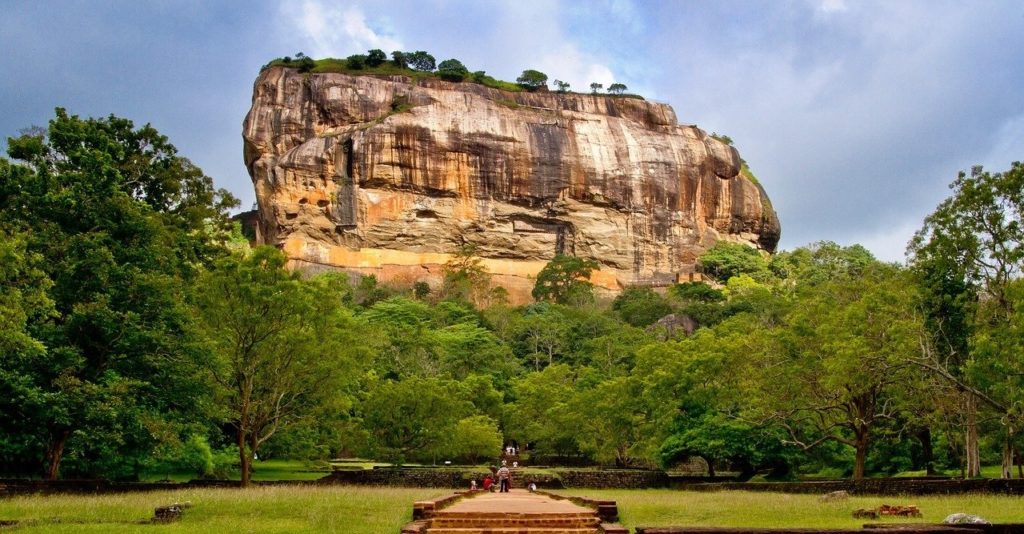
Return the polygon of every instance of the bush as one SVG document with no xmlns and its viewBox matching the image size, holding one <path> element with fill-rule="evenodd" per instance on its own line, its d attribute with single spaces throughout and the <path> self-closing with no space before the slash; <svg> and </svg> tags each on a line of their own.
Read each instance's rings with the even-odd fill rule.
<svg viewBox="0 0 1024 534">
<path fill-rule="evenodd" d="M 548 76 L 540 71 L 529 69 L 523 71 L 521 75 L 516 80 L 518 84 L 530 91 L 534 91 L 542 87 L 546 87 Z"/>
</svg>

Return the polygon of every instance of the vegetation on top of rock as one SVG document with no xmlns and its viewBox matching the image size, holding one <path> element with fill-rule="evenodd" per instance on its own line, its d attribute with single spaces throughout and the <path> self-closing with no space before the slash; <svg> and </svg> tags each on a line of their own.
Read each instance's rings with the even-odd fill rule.
<svg viewBox="0 0 1024 534">
<path fill-rule="evenodd" d="M 447 81 L 476 83 L 491 88 L 514 92 L 535 91 L 547 85 L 548 75 L 533 69 L 524 70 L 516 82 L 500 80 L 488 75 L 483 71 L 471 71 L 458 59 L 450 59 L 437 63 L 433 55 L 421 50 L 413 52 L 393 51 L 390 61 L 381 49 L 373 49 L 364 54 L 354 54 L 343 59 L 333 58 L 311 59 L 300 51 L 294 57 L 286 56 L 272 60 L 261 68 L 280 67 L 297 68 L 300 72 L 319 73 L 341 73 L 355 75 L 407 76 L 413 79 L 430 78 L 440 78 Z M 609 86 L 607 96 L 643 99 L 641 95 L 625 94 L 625 84 L 616 83 Z M 569 83 L 556 79 L 555 84 L 559 93 L 568 93 Z M 604 86 L 600 84 L 591 84 L 599 89 Z M 596 88 L 592 93 L 597 94 Z"/>
</svg>

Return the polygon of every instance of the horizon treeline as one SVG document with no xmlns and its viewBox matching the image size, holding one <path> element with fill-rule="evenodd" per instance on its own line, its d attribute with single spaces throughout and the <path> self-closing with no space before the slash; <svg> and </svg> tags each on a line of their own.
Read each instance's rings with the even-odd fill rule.
<svg viewBox="0 0 1024 534">
<path fill-rule="evenodd" d="M 286 257 L 271 246 L 251 248 L 227 214 L 236 201 L 150 127 L 117 118 L 83 119 L 59 109 L 47 129 L 34 129 L 8 141 L 9 159 L 0 159 L 0 472 L 7 476 L 138 478 L 152 472 L 186 472 L 198 477 L 249 476 L 252 457 L 321 460 L 345 456 L 398 463 L 493 462 L 504 445 L 515 441 L 532 463 L 671 468 L 701 458 L 711 471 L 786 478 L 807 474 L 842 476 L 951 471 L 978 477 L 982 464 L 1001 464 L 1007 477 L 1020 454 L 1024 375 L 1024 293 L 1021 215 L 1024 167 L 1016 162 L 1003 174 L 974 169 L 953 181 L 952 195 L 924 220 L 911 245 L 908 266 L 880 262 L 862 247 L 822 242 L 769 256 L 744 245 L 719 242 L 700 258 L 699 267 L 710 283 L 676 284 L 663 291 L 630 287 L 611 300 L 598 297 L 587 279 L 599 262 L 557 255 L 537 276 L 533 304 L 512 307 L 471 248 L 462 248 L 445 267 L 442 283 L 391 286 L 337 272 L 306 277 L 286 269 Z"/>
</svg>

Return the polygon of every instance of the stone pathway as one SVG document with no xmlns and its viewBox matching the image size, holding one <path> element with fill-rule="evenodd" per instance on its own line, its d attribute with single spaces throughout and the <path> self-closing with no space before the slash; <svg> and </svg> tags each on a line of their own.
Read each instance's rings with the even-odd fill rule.
<svg viewBox="0 0 1024 534">
<path fill-rule="evenodd" d="M 406 527 L 402 533 L 437 534 L 597 534 L 607 532 L 626 532 L 610 525 L 603 525 L 595 509 L 577 505 L 568 500 L 555 499 L 545 495 L 530 493 L 524 490 L 513 489 L 510 493 L 497 493 L 481 492 L 461 499 L 454 504 L 431 513 L 430 517 Z"/>
</svg>

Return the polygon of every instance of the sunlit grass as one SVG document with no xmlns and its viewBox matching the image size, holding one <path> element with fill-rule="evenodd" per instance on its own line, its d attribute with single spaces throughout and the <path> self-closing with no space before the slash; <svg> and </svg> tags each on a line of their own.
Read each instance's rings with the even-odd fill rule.
<svg viewBox="0 0 1024 534">
<path fill-rule="evenodd" d="M 852 512 L 860 508 L 871 509 L 883 504 L 897 505 L 914 504 L 920 508 L 924 518 L 883 520 L 891 523 L 923 522 L 938 523 L 951 513 L 961 512 L 979 515 L 992 522 L 1009 523 L 1024 523 L 1024 497 L 973 494 L 942 496 L 854 496 L 845 501 L 822 503 L 819 495 L 805 495 L 742 491 L 694 492 L 662 489 L 642 490 L 579 490 L 558 490 L 562 494 L 617 500 L 621 521 L 626 527 L 645 526 L 675 526 L 857 528 L 869 521 L 852 518 Z"/>
<path fill-rule="evenodd" d="M 411 519 L 412 502 L 445 494 L 445 490 L 427 489 L 333 486 L 277 486 L 246 489 L 203 489 L 100 495 L 21 496 L 0 500 L 0 520 L 19 520 L 18 533 L 149 532 L 173 533 L 200 532 L 244 532 L 248 533 L 323 532 L 378 534 L 397 531 Z M 138 523 L 152 517 L 155 507 L 188 500 L 193 504 L 180 522 L 157 526 Z"/>
</svg>

